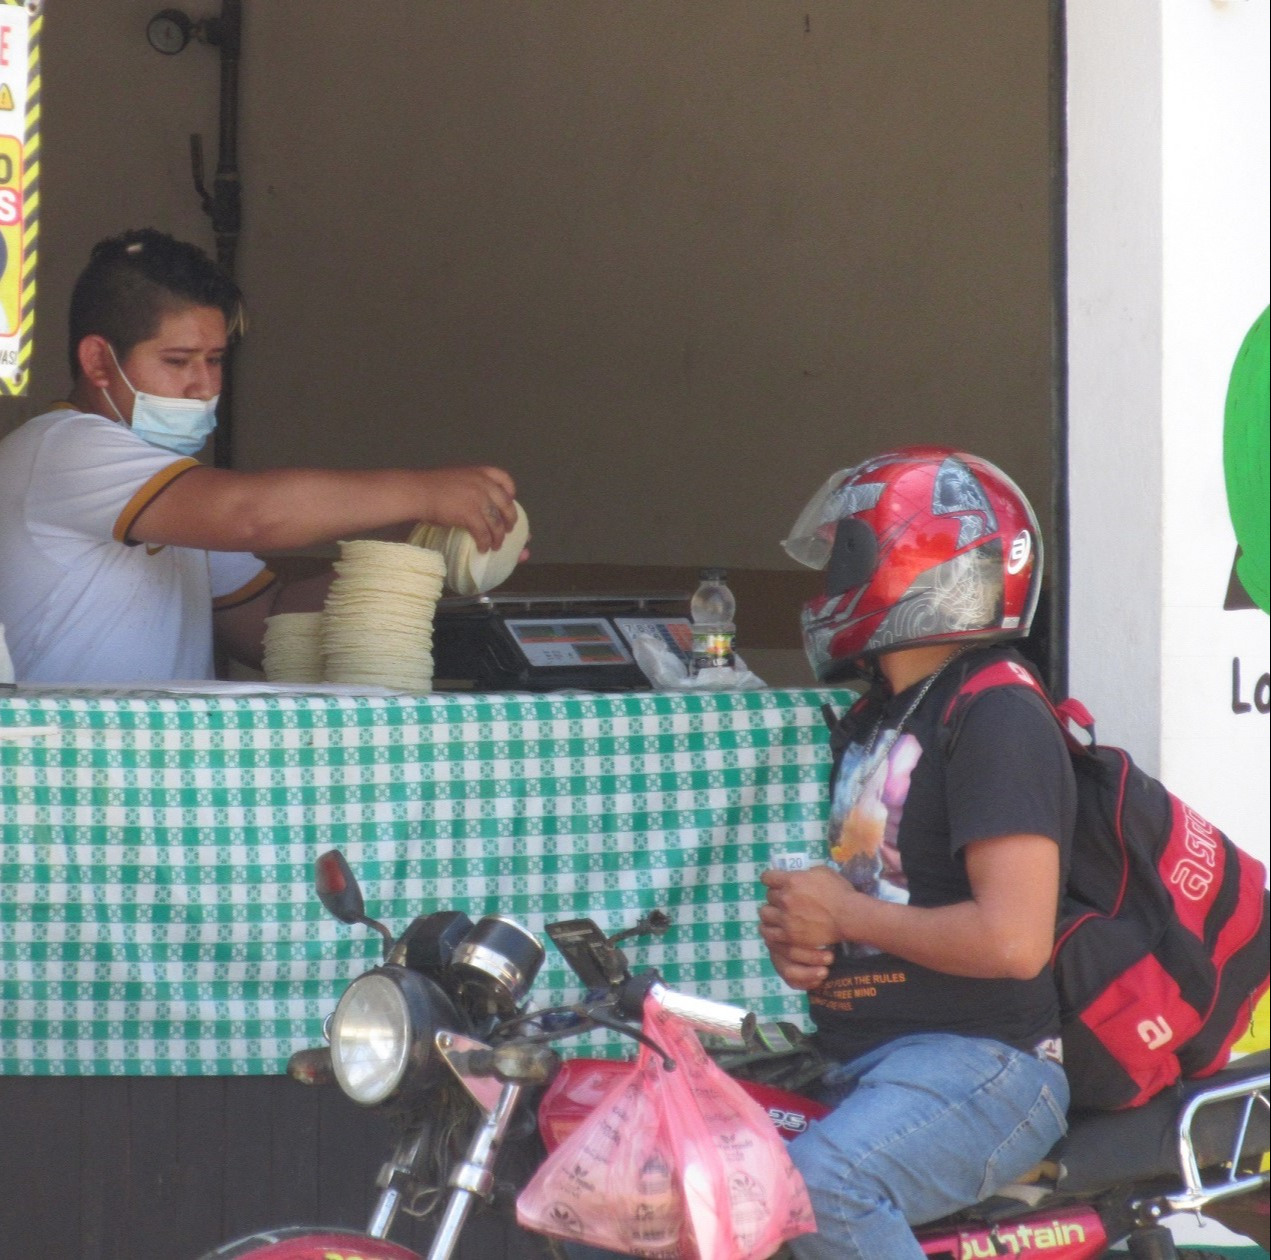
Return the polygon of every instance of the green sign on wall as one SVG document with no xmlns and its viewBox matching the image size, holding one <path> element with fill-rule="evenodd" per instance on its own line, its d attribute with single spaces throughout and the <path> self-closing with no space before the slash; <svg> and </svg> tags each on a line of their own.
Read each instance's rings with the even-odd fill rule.
<svg viewBox="0 0 1271 1260">
<path fill-rule="evenodd" d="M 1264 612 L 1270 612 L 1271 516 L 1269 509 L 1269 480 L 1271 476 L 1269 377 L 1271 366 L 1268 308 L 1255 320 L 1238 351 L 1231 374 L 1225 405 L 1223 456 L 1228 505 L 1239 548 L 1234 574 L 1253 603 Z"/>
</svg>

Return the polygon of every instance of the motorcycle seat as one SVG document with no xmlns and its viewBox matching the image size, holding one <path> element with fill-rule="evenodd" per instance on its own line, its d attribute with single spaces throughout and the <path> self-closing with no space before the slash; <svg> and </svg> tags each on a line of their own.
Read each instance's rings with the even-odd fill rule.
<svg viewBox="0 0 1271 1260">
<path fill-rule="evenodd" d="M 1184 1104 L 1205 1090 L 1267 1075 L 1271 1054 L 1261 1050 L 1204 1079 L 1181 1081 L 1143 1106 L 1129 1111 L 1072 1113 L 1068 1133 L 1051 1152 L 1046 1163 L 1059 1169 L 1055 1189 L 1061 1194 L 1091 1195 L 1128 1183 L 1180 1177 L 1178 1122 Z M 1246 1099 L 1238 1097 L 1199 1108 L 1190 1132 L 1200 1168 L 1230 1162 Z M 1240 1155 L 1257 1160 L 1269 1149 L 1268 1108 L 1259 1105 L 1253 1110 Z"/>
</svg>

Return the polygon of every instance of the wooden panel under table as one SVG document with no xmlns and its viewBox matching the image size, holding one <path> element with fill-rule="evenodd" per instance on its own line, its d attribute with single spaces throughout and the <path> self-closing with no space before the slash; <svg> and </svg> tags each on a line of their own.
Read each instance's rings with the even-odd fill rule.
<svg viewBox="0 0 1271 1260">
<path fill-rule="evenodd" d="M 374 1196 L 373 1177 L 389 1146 L 383 1118 L 357 1108 L 334 1089 L 307 1089 L 283 1077 L 223 1078 L 0 1077 L 0 1256 L 17 1260 L 195 1260 L 211 1247 L 259 1228 L 304 1222 L 361 1229 L 365 1225 Z M 540 1243 L 487 1212 L 474 1217 L 460 1247 L 460 1260 L 540 1260 Z M 431 1229 L 402 1217 L 392 1238 L 425 1254 Z"/>
</svg>

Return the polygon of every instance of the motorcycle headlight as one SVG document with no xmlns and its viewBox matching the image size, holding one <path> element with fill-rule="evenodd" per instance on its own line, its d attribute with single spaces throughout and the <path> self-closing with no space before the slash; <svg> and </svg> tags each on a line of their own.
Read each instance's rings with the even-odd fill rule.
<svg viewBox="0 0 1271 1260">
<path fill-rule="evenodd" d="M 341 1089 L 354 1101 L 367 1107 L 410 1096 L 428 1087 L 438 1070 L 433 1042 L 438 1029 L 457 1027 L 457 1019 L 449 1000 L 436 984 L 417 973 L 395 966 L 384 966 L 353 980 L 340 999 L 330 1024 L 330 1044 L 333 1069 Z"/>
</svg>

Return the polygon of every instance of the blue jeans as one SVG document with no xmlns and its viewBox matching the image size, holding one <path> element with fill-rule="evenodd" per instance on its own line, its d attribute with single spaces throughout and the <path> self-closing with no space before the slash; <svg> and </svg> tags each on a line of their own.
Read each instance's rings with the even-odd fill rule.
<svg viewBox="0 0 1271 1260">
<path fill-rule="evenodd" d="M 1060 1065 L 991 1040 L 931 1032 L 901 1038 L 827 1072 L 821 1089 L 825 1101 L 837 1101 L 836 1109 L 793 1142 L 789 1150 L 809 1189 L 819 1233 L 800 1236 L 788 1244 L 799 1260 L 923 1260 L 923 1253 L 910 1228 L 972 1205 L 1010 1183 L 1039 1162 L 1066 1131 L 1067 1081 Z"/>
</svg>

